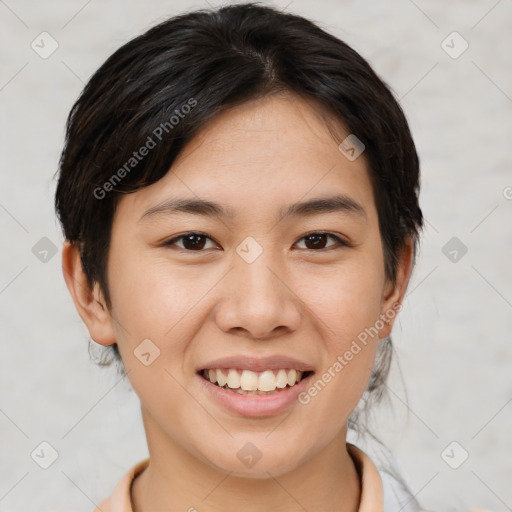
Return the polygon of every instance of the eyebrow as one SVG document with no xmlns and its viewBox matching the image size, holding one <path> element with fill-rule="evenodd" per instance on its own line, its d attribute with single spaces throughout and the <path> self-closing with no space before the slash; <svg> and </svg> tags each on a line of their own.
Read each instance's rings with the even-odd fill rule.
<svg viewBox="0 0 512 512">
<path fill-rule="evenodd" d="M 366 212 L 360 204 L 351 198 L 343 194 L 333 196 L 313 198 L 309 200 L 288 205 L 280 210 L 278 216 L 279 220 L 292 216 L 304 217 L 324 213 L 343 212 L 366 218 Z M 140 218 L 139 222 L 146 218 L 164 214 L 169 215 L 184 213 L 193 215 L 230 218 L 234 218 L 235 214 L 233 210 L 220 204 L 208 200 L 200 199 L 170 198 L 148 209 Z"/>
</svg>

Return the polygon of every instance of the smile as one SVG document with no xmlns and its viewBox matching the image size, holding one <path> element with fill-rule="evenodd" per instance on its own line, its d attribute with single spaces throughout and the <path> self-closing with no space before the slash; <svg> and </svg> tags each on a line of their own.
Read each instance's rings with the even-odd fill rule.
<svg viewBox="0 0 512 512">
<path fill-rule="evenodd" d="M 305 372 L 293 369 L 265 370 L 261 372 L 256 372 L 245 369 L 243 370 L 231 368 L 229 369 L 205 369 L 201 371 L 202 377 L 208 380 L 212 383 L 226 390 L 241 394 L 254 395 L 271 394 L 279 392 L 286 388 L 291 388 L 299 382 L 311 372 Z"/>
<path fill-rule="evenodd" d="M 242 370 L 234 368 L 204 369 L 197 372 L 197 378 L 201 388 L 213 405 L 238 416 L 250 418 L 260 418 L 274 416 L 285 411 L 299 403 L 298 396 L 310 386 L 314 372 L 283 368 L 278 370 L 264 370 L 260 372 L 254 372 L 246 369 Z"/>
</svg>

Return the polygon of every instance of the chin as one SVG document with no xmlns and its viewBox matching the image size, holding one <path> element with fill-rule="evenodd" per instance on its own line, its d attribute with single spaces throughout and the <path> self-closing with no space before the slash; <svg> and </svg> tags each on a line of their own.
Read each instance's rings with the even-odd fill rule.
<svg viewBox="0 0 512 512">
<path fill-rule="evenodd" d="M 219 462 L 213 466 L 219 471 L 223 473 L 228 474 L 232 477 L 256 479 L 267 479 L 273 477 L 278 477 L 288 473 L 295 469 L 300 463 L 298 458 L 296 449 L 291 449 L 289 453 L 283 454 L 276 454 L 275 451 L 266 456 L 261 451 L 259 460 L 248 460 L 244 462 L 244 455 L 236 455 L 234 460 L 231 456 L 225 460 L 223 458 L 225 454 L 211 458 Z"/>
</svg>

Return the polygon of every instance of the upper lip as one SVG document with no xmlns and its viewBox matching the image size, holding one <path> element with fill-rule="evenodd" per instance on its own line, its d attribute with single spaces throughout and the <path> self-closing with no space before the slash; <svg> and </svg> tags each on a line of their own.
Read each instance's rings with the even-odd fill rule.
<svg viewBox="0 0 512 512">
<path fill-rule="evenodd" d="M 239 355 L 216 359 L 203 364 L 198 370 L 209 369 L 231 368 L 236 369 L 245 369 L 257 372 L 267 370 L 290 369 L 294 369 L 302 371 L 314 371 L 313 366 L 305 362 L 282 355 L 278 355 L 263 357 L 258 357 Z"/>
</svg>

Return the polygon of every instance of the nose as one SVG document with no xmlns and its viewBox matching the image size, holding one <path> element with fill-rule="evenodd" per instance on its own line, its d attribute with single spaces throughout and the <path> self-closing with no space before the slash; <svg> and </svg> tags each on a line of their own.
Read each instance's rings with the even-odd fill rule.
<svg viewBox="0 0 512 512">
<path fill-rule="evenodd" d="M 221 299 L 217 305 L 215 317 L 218 327 L 228 333 L 241 334 L 254 339 L 269 339 L 296 331 L 299 327 L 302 316 L 301 300 L 293 290 L 293 280 L 290 274 L 270 255 L 270 251 L 264 251 L 256 261 L 249 263 L 236 256 L 233 267 L 224 280 L 224 288 Z"/>
</svg>

